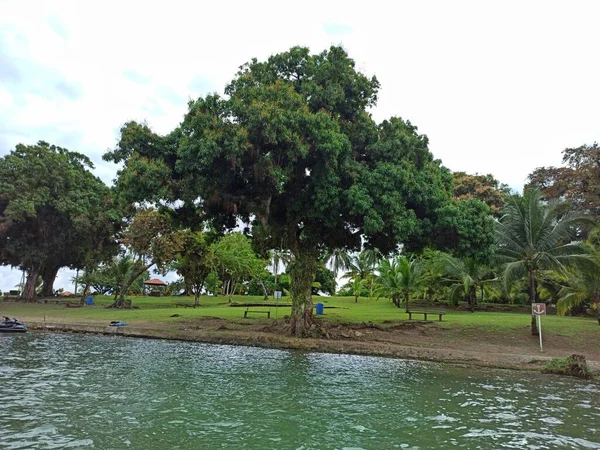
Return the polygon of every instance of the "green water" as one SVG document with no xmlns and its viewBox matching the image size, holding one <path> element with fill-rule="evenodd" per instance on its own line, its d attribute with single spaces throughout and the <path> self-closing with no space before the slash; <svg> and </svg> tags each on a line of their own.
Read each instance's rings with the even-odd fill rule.
<svg viewBox="0 0 600 450">
<path fill-rule="evenodd" d="M 30 333 L 26 335 L 0 335 L 0 448 L 195 449 L 241 448 L 262 449 L 324 449 L 463 448 L 476 449 L 509 448 L 521 449 L 600 448 L 600 388 L 596 385 L 572 379 L 506 371 L 476 370 L 426 363 L 347 355 L 307 354 L 265 349 L 95 336 Z"/>
</svg>

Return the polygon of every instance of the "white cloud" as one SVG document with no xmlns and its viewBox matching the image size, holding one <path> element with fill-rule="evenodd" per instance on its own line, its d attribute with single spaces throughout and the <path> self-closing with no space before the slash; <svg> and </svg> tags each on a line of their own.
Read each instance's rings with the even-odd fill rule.
<svg viewBox="0 0 600 450">
<path fill-rule="evenodd" d="M 98 175 L 110 183 L 117 168 L 100 160 L 102 153 L 115 145 L 120 126 L 127 120 L 146 120 L 157 132 L 167 133 L 182 120 L 187 100 L 212 91 L 221 92 L 241 64 L 255 57 L 262 59 L 295 45 L 306 45 L 317 53 L 332 44 L 343 44 L 364 72 L 378 77 L 382 85 L 377 108 L 373 112 L 377 121 L 396 114 L 410 120 L 429 136 L 433 153 L 450 169 L 492 174 L 515 188 L 521 188 L 528 173 L 540 165 L 560 164 L 562 148 L 597 141 L 600 121 L 596 20 L 600 12 L 599 2 L 511 1 L 498 2 L 462 1 L 343 2 L 305 1 L 299 4 L 274 1 L 248 2 L 147 2 L 7 1 L 0 2 L 0 153 L 6 153 L 19 142 L 32 143 L 41 139 L 86 153 L 96 162 Z"/>
</svg>

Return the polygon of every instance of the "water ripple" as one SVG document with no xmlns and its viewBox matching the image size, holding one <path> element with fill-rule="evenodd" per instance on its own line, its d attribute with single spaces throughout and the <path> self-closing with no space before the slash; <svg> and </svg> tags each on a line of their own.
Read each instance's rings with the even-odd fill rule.
<svg viewBox="0 0 600 450">
<path fill-rule="evenodd" d="M 0 336 L 0 384 L 3 402 L 0 411 L 0 447 L 10 449 L 85 448 L 186 449 L 207 448 L 356 449 L 385 448 L 417 449 L 440 448 L 518 448 L 545 449 L 600 448 L 600 391 L 597 385 L 558 377 L 503 371 L 476 371 L 442 365 L 347 355 L 307 354 L 266 349 L 108 337 L 30 333 L 18 336 Z"/>
</svg>

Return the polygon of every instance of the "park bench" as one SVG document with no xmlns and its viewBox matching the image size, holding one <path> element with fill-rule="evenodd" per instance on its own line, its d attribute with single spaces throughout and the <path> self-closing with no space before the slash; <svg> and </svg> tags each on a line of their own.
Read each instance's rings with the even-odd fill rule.
<svg viewBox="0 0 600 450">
<path fill-rule="evenodd" d="M 255 313 L 262 314 L 266 314 L 268 319 L 269 317 L 270 319 L 270 308 L 267 310 L 252 310 L 249 308 L 247 308 L 244 312 L 244 318 L 248 318 L 248 314 L 257 314 Z"/>
<path fill-rule="evenodd" d="M 446 313 L 447 312 L 439 311 L 418 311 L 412 310 L 414 311 L 408 311 L 409 319 L 410 320 L 412 320 L 412 315 L 415 314 L 423 315 L 424 316 L 424 320 L 427 321 L 427 316 L 429 315 L 438 316 L 438 321 L 442 322 L 442 318 Z"/>
<path fill-rule="evenodd" d="M 176 308 L 180 307 L 189 308 L 187 307 L 196 308 L 196 306 L 195 304 L 191 304 L 182 302 L 176 302 L 175 305 Z"/>
</svg>

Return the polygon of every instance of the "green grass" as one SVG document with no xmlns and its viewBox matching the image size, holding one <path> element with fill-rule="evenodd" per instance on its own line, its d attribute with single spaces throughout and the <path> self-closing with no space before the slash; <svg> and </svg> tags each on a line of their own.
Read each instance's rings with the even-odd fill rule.
<svg viewBox="0 0 600 450">
<path fill-rule="evenodd" d="M 67 321 L 73 319 L 119 320 L 129 321 L 167 322 L 192 319 L 199 317 L 216 317 L 233 320 L 242 319 L 245 308 L 229 306 L 228 298 L 204 296 L 200 299 L 201 306 L 197 308 L 176 308 L 176 303 L 193 304 L 193 297 L 131 297 L 136 309 L 126 310 L 114 310 L 104 308 L 113 300 L 106 296 L 97 296 L 94 300 L 95 306 L 78 308 L 66 308 L 62 305 L 13 303 L 0 303 L 0 315 L 27 317 L 31 320 L 42 320 L 44 316 L 49 320 Z M 315 303 L 320 302 L 337 308 L 326 308 L 324 317 L 326 321 L 351 323 L 370 322 L 377 323 L 403 321 L 409 319 L 403 309 L 396 308 L 389 300 L 361 298 L 357 304 L 352 297 L 314 297 Z M 530 323 L 530 315 L 521 313 L 448 311 L 440 326 L 453 329 L 458 328 L 467 331 L 487 330 L 497 332 L 510 332 L 527 329 Z M 596 321 L 586 318 L 547 316 L 543 318 L 543 332 L 567 336 L 578 336 L 582 334 L 597 333 L 599 328 Z M 290 307 L 280 307 L 271 310 L 271 318 L 280 318 L 291 313 Z M 234 302 L 264 302 L 262 296 L 234 296 Z M 444 305 L 434 307 L 419 305 L 413 309 L 444 309 Z M 278 303 L 271 298 L 269 302 L 274 306 Z M 290 300 L 285 298 L 279 303 L 285 303 Z M 169 317 L 179 313 L 179 317 Z"/>
</svg>

